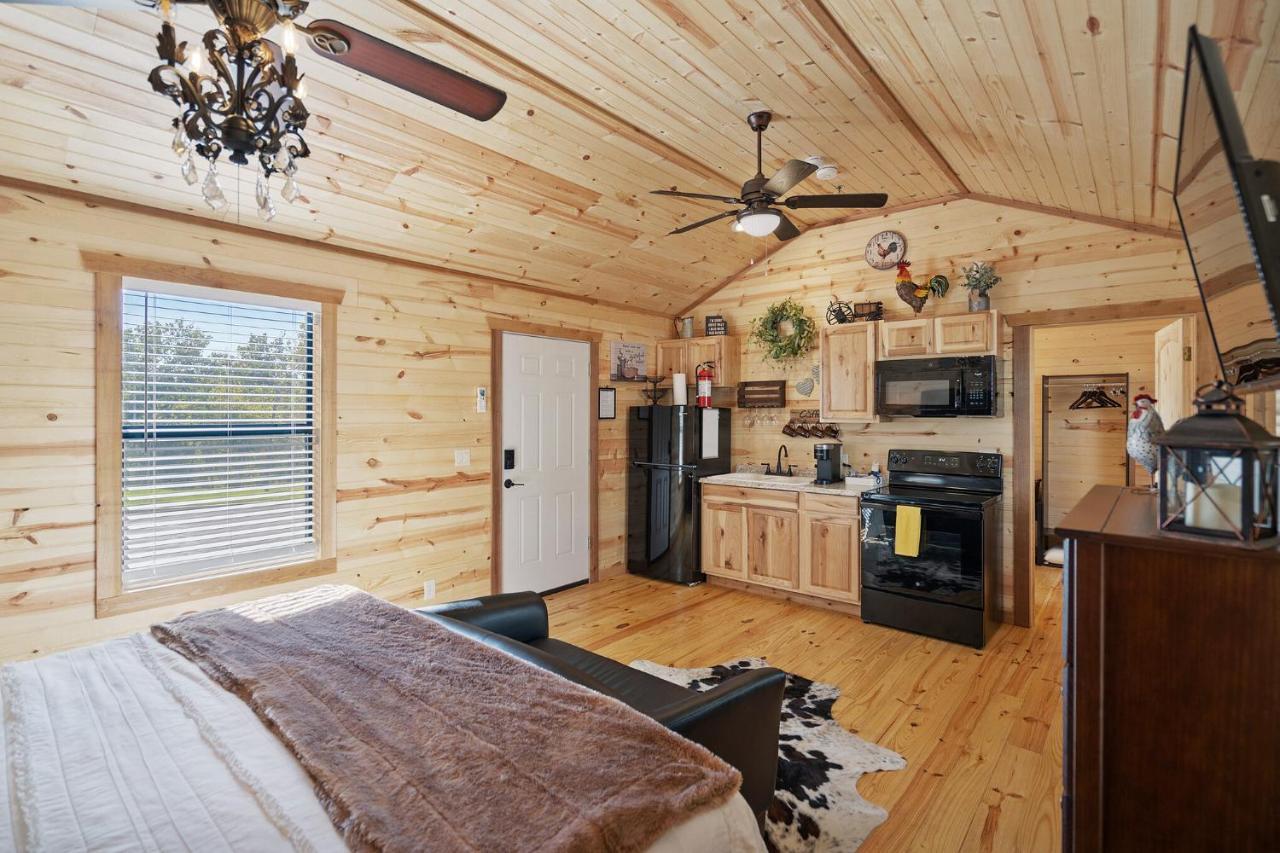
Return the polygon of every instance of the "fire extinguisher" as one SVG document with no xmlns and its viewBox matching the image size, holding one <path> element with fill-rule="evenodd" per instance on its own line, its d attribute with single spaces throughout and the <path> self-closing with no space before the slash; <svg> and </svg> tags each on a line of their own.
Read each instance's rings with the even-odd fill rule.
<svg viewBox="0 0 1280 853">
<path fill-rule="evenodd" d="M 712 404 L 712 387 L 715 376 L 713 362 L 705 362 L 698 365 L 696 369 L 696 378 L 697 384 L 696 403 L 699 408 L 710 408 Z"/>
</svg>

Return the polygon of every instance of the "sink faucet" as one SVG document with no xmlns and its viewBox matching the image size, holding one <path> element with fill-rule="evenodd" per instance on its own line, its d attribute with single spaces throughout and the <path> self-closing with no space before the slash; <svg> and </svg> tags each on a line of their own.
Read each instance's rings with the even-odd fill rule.
<svg viewBox="0 0 1280 853">
<path fill-rule="evenodd" d="M 778 450 L 774 474 L 781 476 L 792 476 L 794 468 L 789 462 L 784 473 L 782 460 L 785 456 L 789 461 L 789 451 L 784 442 Z"/>
</svg>

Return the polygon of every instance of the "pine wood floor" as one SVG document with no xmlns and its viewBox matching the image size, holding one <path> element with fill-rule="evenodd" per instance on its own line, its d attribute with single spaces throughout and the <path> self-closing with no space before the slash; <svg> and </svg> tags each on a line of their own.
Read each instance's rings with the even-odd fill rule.
<svg viewBox="0 0 1280 853">
<path fill-rule="evenodd" d="M 906 770 L 865 775 L 858 785 L 863 797 L 888 809 L 889 817 L 862 846 L 862 853 L 909 850 L 948 851 L 1053 851 L 1060 846 L 1061 746 L 1061 573 L 1055 569 L 1037 569 L 1036 620 L 1032 629 L 1003 626 L 983 652 L 862 623 L 857 618 L 721 587 L 684 588 L 627 576 L 558 593 L 549 599 L 553 635 L 627 663 L 642 658 L 680 667 L 706 666 L 742 657 L 764 657 L 780 668 L 839 685 L 843 693 L 834 710 L 839 723 L 868 740 L 894 749 L 907 758 Z"/>
</svg>

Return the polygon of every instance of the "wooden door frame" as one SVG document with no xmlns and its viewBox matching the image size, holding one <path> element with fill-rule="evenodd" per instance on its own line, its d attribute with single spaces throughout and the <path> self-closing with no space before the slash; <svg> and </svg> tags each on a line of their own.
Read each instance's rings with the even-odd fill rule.
<svg viewBox="0 0 1280 853">
<path fill-rule="evenodd" d="M 599 580 L 598 559 L 599 493 L 598 480 L 598 420 L 596 406 L 599 384 L 599 356 L 602 334 L 596 331 L 500 318 L 490 317 L 488 323 L 491 338 L 490 429 L 491 451 L 491 517 L 490 558 L 491 592 L 497 595 L 501 591 L 502 547 L 501 482 L 502 478 L 502 400 L 503 334 L 508 333 L 589 343 L 589 394 L 587 398 L 589 430 L 589 483 L 589 540 L 588 547 L 589 583 Z"/>
<path fill-rule="evenodd" d="M 1023 465 L 1015 461 L 1013 491 L 1013 623 L 1019 626 L 1030 627 L 1033 619 L 1034 593 L 1035 540 L 1031 533 L 1034 511 L 1035 475 L 1032 414 L 1034 395 L 1034 330 L 1040 327 L 1072 325 L 1119 320 L 1171 318 L 1202 313 L 1203 307 L 1200 297 L 1192 297 L 1070 309 L 1054 309 L 1003 315 L 1004 319 L 1013 329 L 1012 355 L 1013 365 L 1013 451 L 1015 460 L 1027 460 Z"/>
</svg>

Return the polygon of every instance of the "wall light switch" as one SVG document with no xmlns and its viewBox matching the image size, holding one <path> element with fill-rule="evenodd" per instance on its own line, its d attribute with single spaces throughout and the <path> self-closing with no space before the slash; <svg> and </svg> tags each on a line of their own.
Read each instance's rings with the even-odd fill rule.
<svg viewBox="0 0 1280 853">
<path fill-rule="evenodd" d="M 487 413 L 488 396 L 487 387 L 477 387 L 476 392 L 476 413 Z"/>
<path fill-rule="evenodd" d="M 469 466 L 471 463 L 471 455 L 469 449 L 455 449 L 454 456 L 455 467 L 460 468 Z"/>
<path fill-rule="evenodd" d="M 436 595 L 436 581 L 433 579 L 423 583 L 423 598 L 426 600 L 434 599 Z"/>
</svg>

